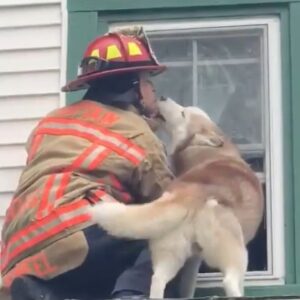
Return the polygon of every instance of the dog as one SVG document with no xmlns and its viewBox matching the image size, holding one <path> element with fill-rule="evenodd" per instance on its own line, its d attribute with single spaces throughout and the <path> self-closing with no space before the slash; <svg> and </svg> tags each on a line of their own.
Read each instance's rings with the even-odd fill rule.
<svg viewBox="0 0 300 300">
<path fill-rule="evenodd" d="M 177 274 L 188 258 L 198 254 L 210 266 L 218 269 L 222 272 L 225 292 L 228 297 L 238 297 L 243 296 L 244 292 L 243 284 L 248 262 L 247 243 L 253 239 L 262 220 L 264 208 L 263 193 L 259 180 L 251 169 L 242 158 L 236 146 L 220 130 L 203 110 L 195 107 L 183 107 L 168 97 L 159 103 L 160 115 L 162 125 L 172 138 L 171 149 L 173 163 L 177 177 L 170 185 L 162 196 L 151 203 L 134 205 L 126 205 L 116 202 L 98 204 L 90 209 L 93 220 L 110 234 L 119 237 L 138 239 L 148 239 L 150 248 L 153 267 L 153 273 L 150 292 L 150 298 L 163 298 L 166 285 Z"/>
</svg>

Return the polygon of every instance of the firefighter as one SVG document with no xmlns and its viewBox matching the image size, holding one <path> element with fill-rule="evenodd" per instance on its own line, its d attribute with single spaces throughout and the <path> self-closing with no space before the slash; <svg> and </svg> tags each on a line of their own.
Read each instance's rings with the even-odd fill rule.
<svg viewBox="0 0 300 300">
<path fill-rule="evenodd" d="M 160 196 L 166 186 L 173 178 L 168 166 L 163 146 L 150 128 L 154 123 L 149 120 L 157 114 L 156 96 L 150 77 L 164 71 L 165 67 L 156 60 L 143 29 L 139 27 L 131 30 L 108 33 L 93 40 L 87 47 L 80 65 L 77 78 L 62 88 L 65 92 L 88 89 L 81 101 L 54 111 L 41 120 L 31 134 L 27 144 L 28 157 L 26 166 L 20 178 L 18 187 L 6 215 L 2 233 L 1 270 L 4 288 L 10 289 L 13 300 L 31 300 L 40 299 L 57 300 L 67 298 L 75 298 L 84 299 L 118 297 L 148 294 L 152 272 L 146 241 L 136 241 L 114 238 L 93 224 L 87 212 L 88 207 L 102 201 L 120 201 L 127 204 L 151 201 Z M 171 283 L 169 290 L 171 296 L 175 296 Z"/>
</svg>

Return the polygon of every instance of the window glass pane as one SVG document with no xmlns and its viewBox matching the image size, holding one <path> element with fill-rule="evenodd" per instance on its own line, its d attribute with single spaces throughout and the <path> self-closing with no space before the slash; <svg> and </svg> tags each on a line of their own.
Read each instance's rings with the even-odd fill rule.
<svg viewBox="0 0 300 300">
<path fill-rule="evenodd" d="M 184 105 L 190 105 L 196 103 L 207 112 L 218 125 L 232 138 L 235 143 L 242 145 L 256 145 L 260 147 L 263 143 L 263 102 L 265 93 L 263 84 L 264 76 L 263 33 L 263 28 L 251 28 L 232 30 L 232 29 L 191 32 L 173 32 L 151 36 L 151 43 L 159 61 L 167 65 L 170 69 L 154 79 L 158 94 L 171 97 Z M 196 66 L 196 71 L 192 68 Z"/>
<path fill-rule="evenodd" d="M 261 87 L 261 76 L 260 65 L 255 64 L 251 65 L 245 64 L 241 65 L 203 66 L 199 67 L 199 78 L 198 76 L 199 88 L 198 92 L 199 98 L 199 104 L 219 125 L 227 134 L 231 136 L 236 143 L 241 144 L 258 144 L 262 142 L 262 110 Z"/>
<path fill-rule="evenodd" d="M 198 58 L 201 60 L 206 59 L 210 59 L 214 57 L 220 59 L 230 59 L 228 58 L 243 59 L 256 58 L 260 56 L 260 52 L 261 46 L 260 42 L 259 37 L 261 33 L 261 29 L 247 29 L 245 30 L 226 30 L 214 32 L 204 33 L 199 34 L 198 39 Z"/>
<path fill-rule="evenodd" d="M 158 94 L 159 95 L 167 96 L 177 100 L 177 102 L 185 106 L 192 105 L 192 87 L 193 83 L 192 72 L 192 66 L 183 67 L 169 67 L 165 73 L 153 78 L 153 81 Z"/>
<path fill-rule="evenodd" d="M 263 76 L 262 72 L 263 68 L 263 56 L 261 53 L 262 30 L 250 31 L 245 30 L 238 33 L 229 31 L 223 32 L 222 36 L 216 33 L 208 37 L 199 37 L 198 42 L 198 100 L 199 106 L 206 110 L 211 117 L 218 123 L 225 133 L 232 137 L 233 141 L 239 144 L 262 144 L 262 114 Z"/>
<path fill-rule="evenodd" d="M 176 38 L 169 39 L 161 38 L 157 38 L 151 42 L 151 46 L 153 49 L 157 57 L 159 57 L 160 61 L 165 62 L 170 62 L 187 61 L 191 62 L 192 60 L 192 53 L 191 40 L 182 39 L 174 39 Z"/>
<path fill-rule="evenodd" d="M 266 114 L 264 110 L 268 86 L 264 81 L 267 73 L 265 61 L 265 47 L 264 40 L 266 32 L 263 27 L 248 27 L 225 28 L 221 29 L 211 28 L 173 31 L 152 35 L 151 40 L 154 50 L 160 62 L 168 65 L 168 71 L 154 78 L 158 95 L 169 96 L 184 106 L 196 104 L 207 112 L 226 134 L 231 137 L 234 143 L 238 144 L 244 158 L 261 179 L 267 201 L 271 198 L 265 188 L 265 153 L 264 126 Z M 255 237 L 248 246 L 249 252 L 249 271 L 262 271 L 268 269 L 267 249 L 268 249 L 266 216 Z M 212 272 L 203 264 L 200 269 L 200 273 Z M 168 146 L 169 140 L 159 132 L 160 136 Z"/>
</svg>

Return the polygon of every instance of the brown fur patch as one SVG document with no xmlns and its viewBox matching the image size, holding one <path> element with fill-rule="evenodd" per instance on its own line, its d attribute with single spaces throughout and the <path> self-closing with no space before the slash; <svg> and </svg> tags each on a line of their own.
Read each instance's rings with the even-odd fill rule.
<svg viewBox="0 0 300 300">
<path fill-rule="evenodd" d="M 179 197 L 175 200 L 185 202 L 185 205 L 199 206 L 204 205 L 209 198 L 217 199 L 218 203 L 224 206 L 232 209 L 240 221 L 247 242 L 254 237 L 256 231 L 262 219 L 264 206 L 262 187 L 257 177 L 249 166 L 242 158 L 237 148 L 222 132 L 215 124 L 206 118 L 199 115 L 194 115 L 191 119 L 188 132 L 189 136 L 173 155 L 173 163 L 178 177 L 169 187 L 169 192 L 176 192 Z M 197 133 L 201 135 L 207 135 L 212 138 L 220 135 L 225 143 L 220 147 L 214 147 L 198 144 L 191 138 Z M 197 205 L 190 200 L 187 200 L 187 194 L 189 199 L 193 198 Z"/>
</svg>

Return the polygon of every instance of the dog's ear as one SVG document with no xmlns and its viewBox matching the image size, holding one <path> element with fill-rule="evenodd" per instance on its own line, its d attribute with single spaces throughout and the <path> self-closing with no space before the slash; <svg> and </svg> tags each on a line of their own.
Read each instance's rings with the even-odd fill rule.
<svg viewBox="0 0 300 300">
<path fill-rule="evenodd" d="M 224 140 L 222 136 L 217 134 L 213 132 L 209 133 L 202 134 L 200 133 L 195 133 L 192 139 L 192 143 L 190 144 L 197 145 L 213 147 L 219 147 L 223 146 L 224 142 Z"/>
</svg>

